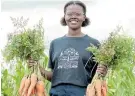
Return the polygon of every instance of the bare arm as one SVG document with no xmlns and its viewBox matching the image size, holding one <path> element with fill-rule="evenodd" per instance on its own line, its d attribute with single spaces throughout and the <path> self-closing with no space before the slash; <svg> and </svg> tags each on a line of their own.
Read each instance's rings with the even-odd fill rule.
<svg viewBox="0 0 135 96">
<path fill-rule="evenodd" d="M 43 68 L 40 66 L 39 66 L 41 73 L 42 76 L 49 81 L 51 81 L 53 73 L 52 71 L 48 71 Z"/>
</svg>

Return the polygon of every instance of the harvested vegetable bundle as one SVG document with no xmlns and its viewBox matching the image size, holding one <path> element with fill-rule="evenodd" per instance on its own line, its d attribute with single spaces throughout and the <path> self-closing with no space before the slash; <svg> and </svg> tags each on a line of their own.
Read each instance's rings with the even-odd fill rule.
<svg viewBox="0 0 135 96">
<path fill-rule="evenodd" d="M 122 28 L 120 28 L 115 32 L 111 32 L 111 33 L 107 40 L 103 40 L 105 41 L 101 42 L 101 46 L 99 48 L 95 47 L 97 46 L 91 45 L 87 50 L 93 53 L 94 57 L 93 57 L 94 59 L 97 63 L 102 65 L 102 64 L 106 66 L 112 70 L 115 70 L 119 66 L 124 63 L 127 62 L 127 64 L 132 64 L 134 60 L 135 48 L 135 39 L 129 36 L 124 34 L 125 33 L 120 33 L 120 29 Z M 103 87 L 104 85 L 106 86 L 106 84 L 102 82 L 105 82 L 104 77 L 103 78 L 100 74 L 96 73 L 93 79 L 91 84 L 93 85 L 88 85 L 87 90 L 87 96 L 91 96 L 91 91 L 95 93 L 92 94 L 94 94 L 93 96 L 107 96 L 102 94 L 105 93 L 107 93 L 107 87 Z M 106 92 L 103 92 L 103 89 L 106 90 Z"/>
<path fill-rule="evenodd" d="M 45 93 L 45 89 L 43 79 L 39 70 L 39 63 L 38 63 L 41 57 L 45 56 L 44 52 L 45 48 L 44 43 L 44 31 L 42 25 L 42 21 L 39 21 L 39 25 L 38 23 L 33 29 L 27 29 L 24 27 L 22 27 L 23 24 L 18 24 L 18 23 L 14 22 L 14 24 L 18 29 L 20 25 L 22 26 L 21 31 L 19 28 L 19 32 L 12 34 L 11 34 L 7 44 L 4 50 L 3 51 L 3 57 L 7 60 L 5 61 L 10 62 L 12 60 L 18 60 L 18 59 L 22 61 L 23 62 L 25 62 L 32 59 L 33 60 L 35 61 L 34 65 L 32 66 L 27 65 L 26 69 L 28 69 L 27 75 L 23 77 L 21 83 L 20 82 L 19 95 L 22 96 L 34 96 L 32 95 L 41 96 L 46 96 Z M 22 18 L 21 19 L 22 21 Z M 37 86 L 39 87 L 36 87 Z"/>
</svg>

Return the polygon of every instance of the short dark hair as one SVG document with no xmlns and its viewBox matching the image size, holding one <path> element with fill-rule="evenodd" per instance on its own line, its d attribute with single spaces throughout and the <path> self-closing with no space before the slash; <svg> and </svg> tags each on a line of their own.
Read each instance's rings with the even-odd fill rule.
<svg viewBox="0 0 135 96">
<path fill-rule="evenodd" d="M 64 15 L 66 11 L 66 8 L 70 5 L 74 4 L 78 5 L 82 7 L 84 12 L 84 15 L 86 15 L 86 7 L 84 3 L 80 1 L 70 1 L 66 3 L 64 7 Z M 84 27 L 90 24 L 90 21 L 88 17 L 86 17 L 85 21 L 82 23 L 82 27 Z M 65 26 L 67 25 L 64 17 L 62 17 L 61 22 L 62 25 Z"/>
</svg>

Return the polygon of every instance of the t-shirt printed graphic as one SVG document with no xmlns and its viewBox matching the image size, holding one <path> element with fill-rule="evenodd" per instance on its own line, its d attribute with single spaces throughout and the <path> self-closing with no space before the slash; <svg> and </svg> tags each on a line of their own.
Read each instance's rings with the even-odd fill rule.
<svg viewBox="0 0 135 96">
<path fill-rule="evenodd" d="M 79 54 L 74 48 L 68 48 L 66 49 L 60 53 L 60 55 L 58 61 L 58 67 L 56 68 L 61 69 L 65 69 L 78 68 L 78 64 Z"/>
</svg>

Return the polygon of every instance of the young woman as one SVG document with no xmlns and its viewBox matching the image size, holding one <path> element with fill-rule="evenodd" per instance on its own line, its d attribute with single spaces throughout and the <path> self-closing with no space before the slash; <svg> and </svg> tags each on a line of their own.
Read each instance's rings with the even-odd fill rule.
<svg viewBox="0 0 135 96">
<path fill-rule="evenodd" d="M 90 43 L 94 44 L 95 46 L 99 46 L 99 41 L 87 35 L 81 31 L 81 27 L 85 27 L 85 26 L 89 25 L 90 21 L 89 20 L 86 16 L 86 8 L 85 4 L 80 1 L 69 1 L 64 7 L 64 15 L 61 21 L 61 24 L 64 26 L 68 26 L 67 34 L 64 36 L 56 39 L 52 41 L 50 45 L 49 58 L 49 66 L 52 70 L 51 72 L 47 71 L 42 68 L 40 68 L 44 77 L 47 77 L 48 80 L 51 81 L 52 85 L 50 92 L 50 96 L 84 96 L 85 94 L 86 88 L 87 86 L 91 81 L 96 71 L 97 70 L 100 74 L 105 75 L 106 75 L 107 71 L 107 68 L 104 66 L 97 67 L 97 64 L 93 61 L 91 57 L 93 56 L 91 52 L 86 51 L 86 48 L 90 46 Z M 31 61 L 28 63 L 32 63 Z"/>
</svg>

